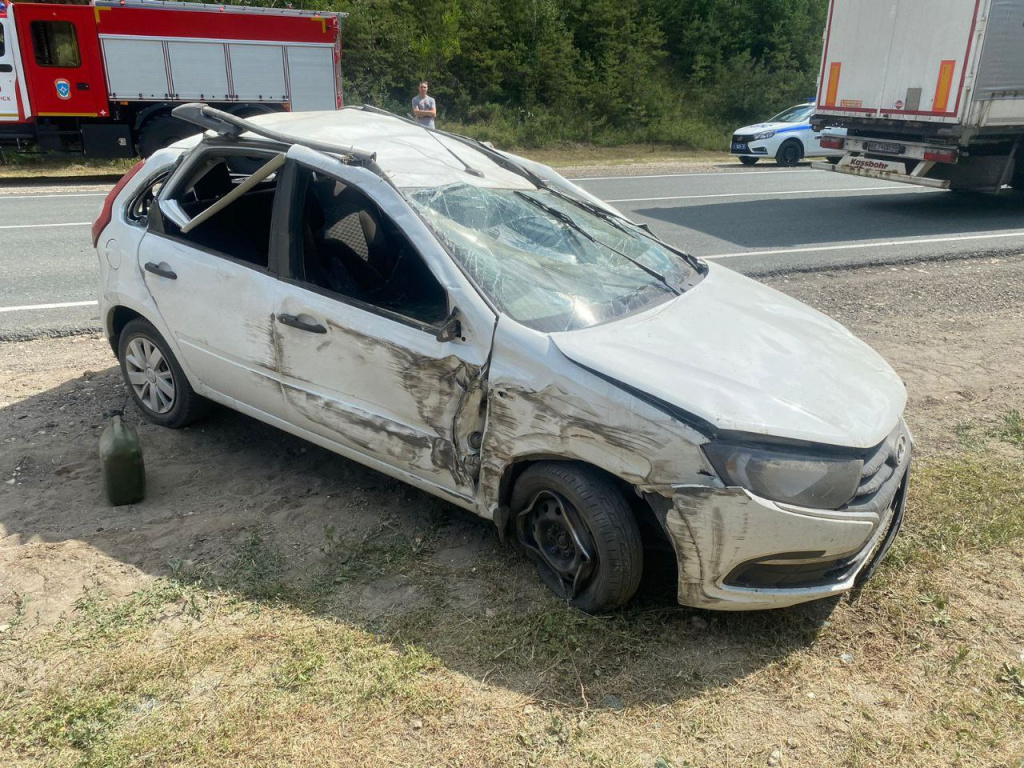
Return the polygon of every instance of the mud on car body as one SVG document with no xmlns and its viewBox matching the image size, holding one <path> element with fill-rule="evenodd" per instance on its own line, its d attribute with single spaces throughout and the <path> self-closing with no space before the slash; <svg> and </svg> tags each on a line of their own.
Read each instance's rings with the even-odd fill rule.
<svg viewBox="0 0 1024 768">
<path fill-rule="evenodd" d="M 730 610 L 780 607 L 841 593 L 872 572 L 899 527 L 910 459 L 911 439 L 901 418 L 906 396 L 899 378 L 877 354 L 828 317 L 747 278 L 679 252 L 542 165 L 369 108 L 243 120 L 194 104 L 177 113 L 209 131 L 151 156 L 113 190 L 93 231 L 101 268 L 101 315 L 130 391 L 148 420 L 177 428 L 201 416 L 211 401 L 228 406 L 432 493 L 494 522 L 500 534 L 533 559 L 550 589 L 587 612 L 614 609 L 628 602 L 640 584 L 646 552 L 660 544 L 673 553 L 678 567 L 678 600 L 687 605 Z"/>
</svg>

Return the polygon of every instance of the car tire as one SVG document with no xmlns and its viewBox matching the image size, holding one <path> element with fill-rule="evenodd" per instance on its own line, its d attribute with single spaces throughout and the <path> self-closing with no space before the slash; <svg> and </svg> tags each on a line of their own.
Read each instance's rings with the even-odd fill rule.
<svg viewBox="0 0 1024 768">
<path fill-rule="evenodd" d="M 757 163 L 759 158 L 755 157 L 747 156 L 739 156 L 739 161 L 744 165 L 751 166 Z"/>
<path fill-rule="evenodd" d="M 793 139 L 789 139 L 782 144 L 779 148 L 776 155 L 776 163 L 780 166 L 789 167 L 797 165 L 803 157 L 803 147 L 799 140 Z"/>
<path fill-rule="evenodd" d="M 181 367 L 163 338 L 150 322 L 142 318 L 135 318 L 126 324 L 118 339 L 118 356 L 123 378 L 130 394 L 146 419 L 155 424 L 174 429 L 183 427 L 206 414 L 212 404 L 193 390 Z"/>
<path fill-rule="evenodd" d="M 528 467 L 517 480 L 511 498 L 513 541 L 535 561 L 542 580 L 557 595 L 565 599 L 574 607 L 586 613 L 602 613 L 622 607 L 634 596 L 643 574 L 643 545 L 637 521 L 619 488 L 606 476 L 591 467 L 571 462 L 541 462 Z"/>
<path fill-rule="evenodd" d="M 841 161 L 843 156 L 828 156 L 826 159 L 829 164 L 833 165 L 837 165 Z"/>
<path fill-rule="evenodd" d="M 139 134 L 138 145 L 139 152 L 142 157 L 148 157 L 157 151 L 170 145 L 180 140 L 199 133 L 198 127 L 191 125 L 169 115 L 165 114 L 153 118 L 144 123 Z"/>
</svg>

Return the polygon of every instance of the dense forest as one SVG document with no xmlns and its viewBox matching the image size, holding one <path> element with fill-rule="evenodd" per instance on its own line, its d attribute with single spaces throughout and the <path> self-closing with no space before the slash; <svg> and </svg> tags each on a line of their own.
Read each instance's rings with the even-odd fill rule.
<svg viewBox="0 0 1024 768">
<path fill-rule="evenodd" d="M 506 145 L 539 146 L 572 140 L 600 143 L 651 142 L 720 149 L 730 128 L 766 117 L 814 94 L 827 0 L 299 0 L 293 7 L 344 11 L 342 68 L 347 104 L 369 103 L 406 113 L 419 80 L 428 80 L 439 109 L 440 123 Z"/>
</svg>

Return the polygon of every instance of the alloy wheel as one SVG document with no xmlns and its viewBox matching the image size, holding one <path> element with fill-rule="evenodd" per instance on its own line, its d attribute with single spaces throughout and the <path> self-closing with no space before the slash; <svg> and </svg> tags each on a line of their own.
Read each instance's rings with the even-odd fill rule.
<svg viewBox="0 0 1024 768">
<path fill-rule="evenodd" d="M 175 387 L 173 374 L 164 355 L 152 341 L 143 337 L 136 337 L 128 343 L 125 359 L 125 365 L 129 381 L 139 402 L 156 414 L 167 414 L 175 405 Z"/>
</svg>

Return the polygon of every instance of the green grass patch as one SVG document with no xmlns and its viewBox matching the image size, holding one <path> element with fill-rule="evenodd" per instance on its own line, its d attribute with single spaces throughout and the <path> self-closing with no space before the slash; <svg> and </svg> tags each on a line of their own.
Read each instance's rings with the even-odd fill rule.
<svg viewBox="0 0 1024 768">
<path fill-rule="evenodd" d="M 999 459 L 988 453 L 971 451 L 953 455 L 934 457 L 919 463 L 912 470 L 905 523 L 892 554 L 892 559 L 903 564 L 921 561 L 930 562 L 943 561 L 967 551 L 984 553 L 1000 547 L 1012 546 L 1024 537 L 1024 461 Z"/>
<path fill-rule="evenodd" d="M 5 743 L 16 750 L 32 752 L 68 749 L 91 750 L 104 741 L 129 712 L 126 700 L 115 691 L 74 687 L 52 689 L 40 695 L 11 694 L 6 708 L 0 709 L 0 745 Z"/>
</svg>

